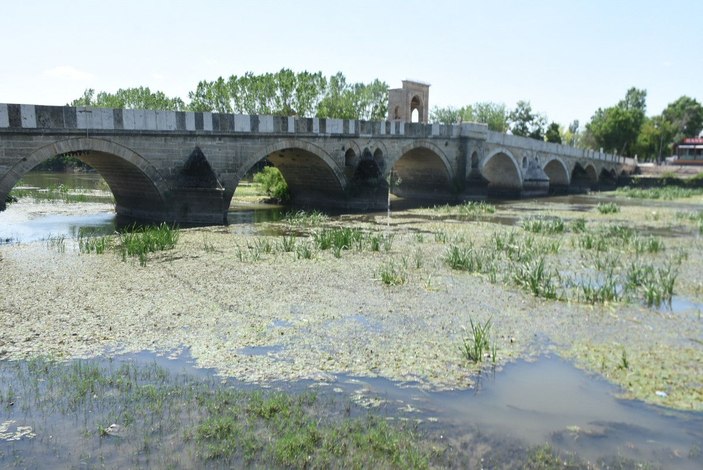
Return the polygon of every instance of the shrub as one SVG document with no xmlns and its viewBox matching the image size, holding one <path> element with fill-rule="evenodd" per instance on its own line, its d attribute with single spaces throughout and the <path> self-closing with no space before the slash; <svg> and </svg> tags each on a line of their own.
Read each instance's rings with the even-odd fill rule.
<svg viewBox="0 0 703 470">
<path fill-rule="evenodd" d="M 261 172 L 254 174 L 254 182 L 259 185 L 264 192 L 271 198 L 284 203 L 290 199 L 290 195 L 288 186 L 280 171 L 276 167 L 268 166 L 263 168 Z"/>
</svg>

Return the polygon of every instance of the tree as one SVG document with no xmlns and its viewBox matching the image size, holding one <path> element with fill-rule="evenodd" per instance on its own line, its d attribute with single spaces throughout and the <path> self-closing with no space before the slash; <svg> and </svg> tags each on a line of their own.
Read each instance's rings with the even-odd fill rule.
<svg viewBox="0 0 703 470">
<path fill-rule="evenodd" d="M 544 140 L 544 128 L 546 124 L 546 117 L 540 114 L 533 112 L 529 102 L 521 100 L 517 104 L 515 109 L 509 113 L 510 130 L 514 135 L 528 137 L 538 140 Z"/>
<path fill-rule="evenodd" d="M 474 120 L 481 123 L 487 123 L 489 130 L 504 133 L 508 131 L 508 113 L 505 105 L 501 103 L 485 102 L 478 102 L 472 106 Z"/>
<path fill-rule="evenodd" d="M 150 88 L 141 86 L 137 88 L 118 89 L 115 93 L 100 92 L 96 95 L 94 89 L 87 89 L 81 97 L 71 102 L 69 106 L 89 106 L 126 109 L 145 109 L 168 110 L 180 111 L 186 108 L 185 103 L 178 97 L 173 98 L 166 96 L 162 91 L 151 92 Z"/>
<path fill-rule="evenodd" d="M 430 122 L 444 124 L 458 124 L 462 122 L 469 122 L 474 121 L 472 106 L 465 106 L 460 108 L 450 107 L 434 107 L 430 113 Z"/>
<path fill-rule="evenodd" d="M 319 102 L 316 113 L 317 117 L 324 118 L 377 120 L 385 120 L 387 113 L 387 103 L 388 85 L 384 82 L 377 80 L 369 84 L 360 83 L 348 84 L 343 73 L 339 72 L 330 78 L 328 85 L 323 96 Z"/>
<path fill-rule="evenodd" d="M 643 161 L 655 161 L 660 162 L 663 157 L 670 152 L 670 145 L 673 141 L 676 131 L 675 127 L 661 115 L 646 119 L 640 130 L 634 150 L 636 155 Z"/>
<path fill-rule="evenodd" d="M 670 124 L 674 129 L 674 134 L 671 139 L 677 142 L 686 137 L 695 137 L 699 135 L 703 129 L 703 106 L 694 99 L 687 96 L 682 96 L 667 106 L 662 113 L 662 118 Z"/>
<path fill-rule="evenodd" d="M 575 147 L 579 146 L 581 144 L 582 136 L 581 132 L 579 130 L 580 124 L 579 120 L 574 120 L 569 125 L 567 129 L 562 136 L 562 141 L 568 145 Z"/>
<path fill-rule="evenodd" d="M 623 155 L 634 156 L 636 148 L 637 139 L 641 128 L 645 120 L 646 102 L 646 91 L 632 87 L 628 90 L 625 98 L 615 106 L 603 109 L 599 108 L 586 127 L 587 131 L 596 147 L 602 148 L 606 151 L 619 153 Z"/>
<path fill-rule="evenodd" d="M 545 141 L 549 142 L 561 144 L 562 140 L 561 134 L 559 126 L 556 122 L 552 122 L 548 127 L 545 134 Z"/>
</svg>

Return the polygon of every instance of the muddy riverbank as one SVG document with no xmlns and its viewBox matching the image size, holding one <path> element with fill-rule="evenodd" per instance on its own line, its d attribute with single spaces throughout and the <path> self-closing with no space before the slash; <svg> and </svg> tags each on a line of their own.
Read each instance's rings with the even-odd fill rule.
<svg viewBox="0 0 703 470">
<path fill-rule="evenodd" d="M 308 226 L 290 221 L 257 223 L 252 231 L 238 226 L 184 229 L 174 249 L 150 255 L 146 267 L 110 252 L 101 255 L 81 253 L 76 241 L 69 239 L 0 246 L 0 360 L 43 355 L 68 358 L 147 350 L 166 352 L 188 348 L 197 365 L 243 381 L 262 383 L 284 380 L 332 380 L 335 374 L 385 378 L 431 389 L 471 388 L 477 368 L 494 366 L 492 358 L 474 366 L 459 351 L 470 323 L 491 321 L 497 368 L 506 362 L 554 351 L 588 370 L 622 386 L 626 396 L 678 409 L 703 410 L 703 285 L 700 277 L 703 255 L 700 232 L 693 214 L 700 213 L 701 197 L 666 204 L 618 199 L 619 213 L 603 214 L 595 209 L 602 199 L 587 198 L 525 201 L 497 205 L 495 213 L 463 214 L 455 209 L 417 209 L 384 215 L 342 216 Z M 673 303 L 647 306 L 641 299 L 589 302 L 578 297 L 568 283 L 558 292 L 561 300 L 542 298 L 510 281 L 515 264 L 497 263 L 494 273 L 453 270 L 445 260 L 452 246 L 485 249 L 513 233 L 515 244 L 559 245 L 544 258 L 560 279 L 590 275 L 596 264 L 610 262 L 618 274 L 629 260 L 639 255 L 657 269 L 670 263 L 677 272 Z M 659 238 L 664 246 L 658 254 L 641 254 L 619 242 L 604 252 L 583 249 L 584 233 L 570 229 L 579 218 L 595 234 L 613 226 L 628 226 L 636 233 Z M 375 251 L 369 246 L 336 251 L 319 249 L 313 235 L 324 227 L 352 227 L 393 241 Z M 529 233 L 518 224 L 529 216 L 563 220 L 567 228 L 557 234 Z M 393 269 L 401 275 L 397 286 L 383 282 L 384 275 Z M 593 283 L 604 282 L 596 274 Z M 289 251 L 283 243 L 295 244 Z"/>
</svg>

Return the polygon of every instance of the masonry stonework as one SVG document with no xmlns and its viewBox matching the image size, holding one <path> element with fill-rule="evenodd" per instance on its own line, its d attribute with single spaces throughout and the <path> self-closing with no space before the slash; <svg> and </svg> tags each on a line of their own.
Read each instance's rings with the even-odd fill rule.
<svg viewBox="0 0 703 470">
<path fill-rule="evenodd" d="M 483 124 L 437 125 L 396 121 L 383 122 L 162 111 L 127 110 L 0 104 L 0 210 L 4 209 L 6 197 L 23 175 L 41 162 L 56 155 L 71 154 L 91 165 L 103 176 L 115 196 L 117 213 L 135 218 L 170 222 L 224 224 L 236 186 L 253 166 L 265 159 L 280 169 L 288 183 L 294 203 L 319 207 L 330 206 L 353 209 L 379 209 L 386 208 L 389 178 L 395 182 L 392 191 L 399 196 L 440 201 L 460 201 L 478 194 L 525 196 L 543 195 L 555 191 L 581 191 L 598 186 L 599 182 L 616 180 L 620 174 L 634 170 L 635 161 L 617 156 L 493 132 Z"/>
</svg>

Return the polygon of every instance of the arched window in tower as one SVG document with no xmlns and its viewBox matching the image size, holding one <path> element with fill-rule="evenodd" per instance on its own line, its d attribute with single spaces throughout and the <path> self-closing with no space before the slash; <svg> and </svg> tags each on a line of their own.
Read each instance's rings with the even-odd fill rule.
<svg viewBox="0 0 703 470">
<path fill-rule="evenodd" d="M 415 123 L 419 122 L 422 114 L 422 103 L 420 97 L 416 95 L 412 98 L 410 107 L 411 109 L 411 122 Z"/>
</svg>

